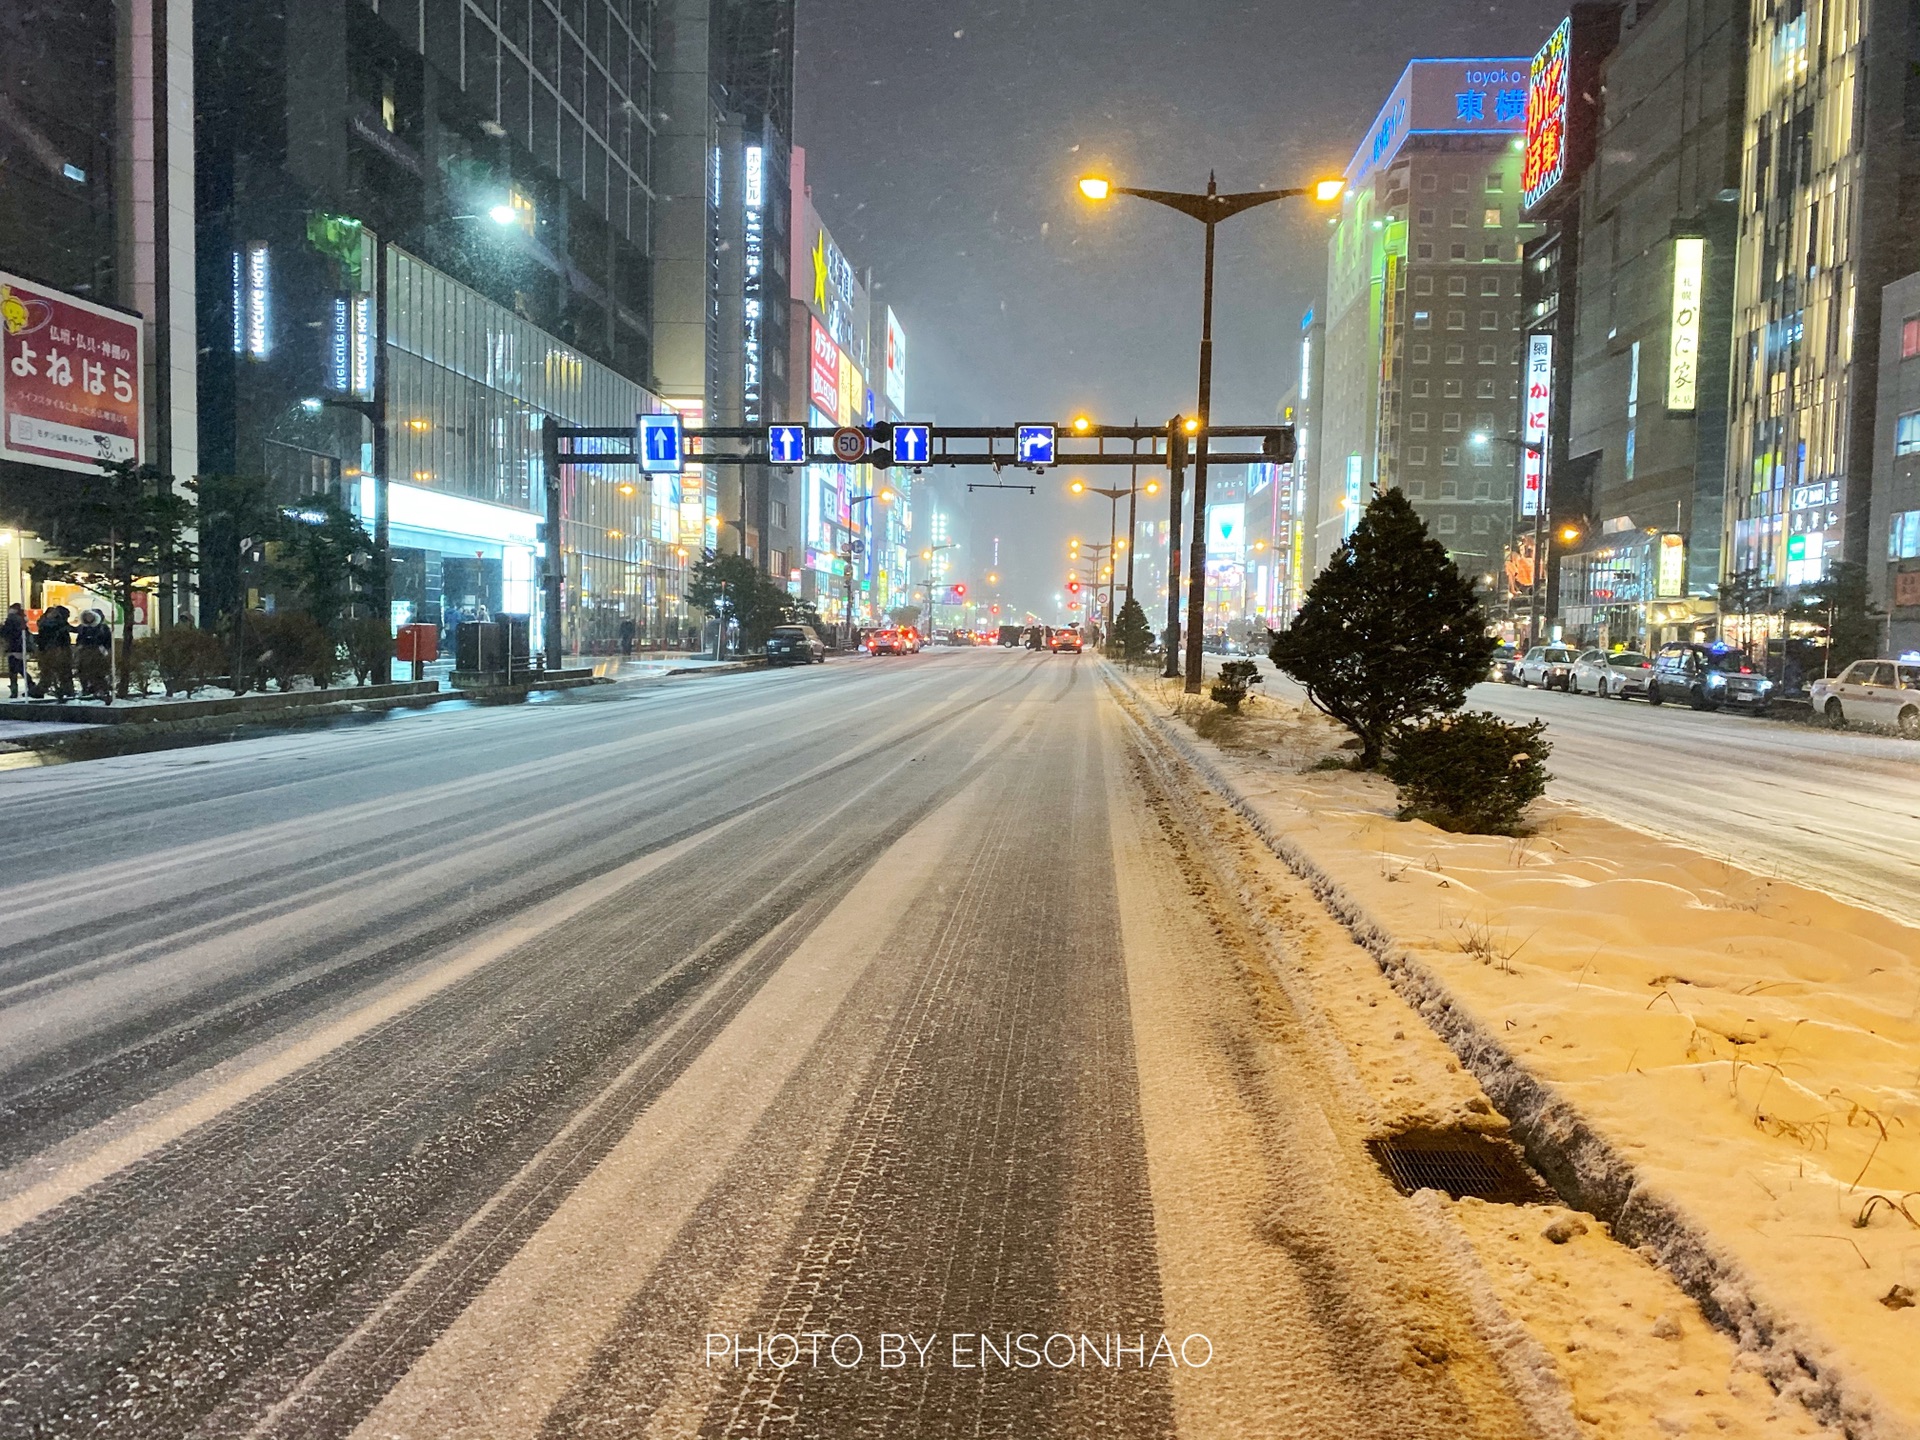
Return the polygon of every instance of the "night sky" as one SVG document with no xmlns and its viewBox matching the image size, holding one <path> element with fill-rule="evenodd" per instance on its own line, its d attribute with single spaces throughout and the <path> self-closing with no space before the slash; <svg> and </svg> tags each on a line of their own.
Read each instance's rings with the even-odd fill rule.
<svg viewBox="0 0 1920 1440">
<path fill-rule="evenodd" d="M 1340 171 L 1410 57 L 1531 55 L 1565 11 L 1564 0 L 1316 0 L 1258 4 L 1240 0 L 1049 0 L 1049 4 L 986 0 L 798 0 L 797 130 L 817 208 L 853 263 L 873 271 L 875 300 L 893 305 L 907 331 L 909 408 L 916 417 L 965 424 L 1068 417 L 1081 410 L 1108 421 L 1161 421 L 1194 405 L 1203 231 L 1181 215 L 1136 200 L 1089 206 L 1072 182 L 1088 170 L 1146 188 L 1201 190 L 1212 167 L 1225 191 L 1297 184 Z M 1326 213 L 1298 200 L 1231 220 L 1219 230 L 1215 423 L 1266 423 L 1296 374 L 1300 316 L 1319 301 L 1325 270 Z M 1057 499 L 1064 473 L 1042 477 L 1040 503 L 1015 493 L 975 495 L 965 518 L 980 553 L 961 555 L 959 573 L 985 572 L 988 538 L 1000 535 L 1007 597 L 1035 607 L 1059 587 L 1068 531 L 1094 536 L 1093 506 Z M 943 497 L 965 488 L 942 479 Z"/>
</svg>

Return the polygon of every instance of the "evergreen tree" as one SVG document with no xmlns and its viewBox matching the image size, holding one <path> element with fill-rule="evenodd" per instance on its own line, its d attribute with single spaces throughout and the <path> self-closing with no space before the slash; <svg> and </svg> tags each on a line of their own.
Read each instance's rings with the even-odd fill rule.
<svg viewBox="0 0 1920 1440">
<path fill-rule="evenodd" d="M 737 554 L 719 554 L 709 549 L 693 567 L 685 593 L 688 603 L 720 619 L 723 629 L 729 620 L 737 622 L 741 653 L 752 654 L 761 650 L 774 626 L 801 620 L 818 625 L 818 617 L 789 594 L 785 587 L 763 573 L 753 561 Z"/>
<path fill-rule="evenodd" d="M 1118 615 L 1108 647 L 1108 656 L 1120 659 L 1129 665 L 1143 663 L 1154 641 L 1154 632 L 1143 608 L 1136 599 L 1130 597 L 1124 603 Z"/>
<path fill-rule="evenodd" d="M 1361 741 L 1360 769 L 1376 769 L 1393 730 L 1421 717 L 1460 709 L 1469 686 L 1486 678 L 1495 643 L 1473 587 L 1426 528 L 1402 492 L 1392 488 L 1374 498 L 1357 527 L 1314 582 L 1291 628 L 1273 635 L 1269 656 L 1278 668 L 1304 685 L 1313 704 L 1351 731 Z"/>
<path fill-rule="evenodd" d="M 55 501 L 61 557 L 47 566 L 47 574 L 113 597 L 120 608 L 123 656 L 132 656 L 134 617 L 133 598 L 142 581 L 191 567 L 193 546 L 184 538 L 194 516 L 191 501 L 172 490 L 170 478 L 152 466 L 129 461 L 103 464 L 103 476 L 79 479 Z M 120 666 L 119 691 L 123 698 L 129 694 L 130 665 Z"/>
</svg>

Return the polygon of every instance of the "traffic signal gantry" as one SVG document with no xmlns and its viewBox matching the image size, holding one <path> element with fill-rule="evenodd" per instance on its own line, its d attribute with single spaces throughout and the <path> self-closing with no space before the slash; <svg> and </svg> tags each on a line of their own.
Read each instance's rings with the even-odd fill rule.
<svg viewBox="0 0 1920 1440">
<path fill-rule="evenodd" d="M 868 464 L 879 470 L 984 467 L 996 473 L 1025 469 L 1038 474 L 1055 467 L 1167 465 L 1170 483 L 1170 658 L 1179 647 L 1178 581 L 1184 469 L 1198 437 L 1198 423 L 1180 416 L 1160 426 L 1033 422 L 997 427 L 961 427 L 880 420 L 864 426 L 827 427 L 793 424 L 683 429 L 678 414 L 639 416 L 632 427 L 567 427 L 546 416 L 541 427 L 546 492 L 545 643 L 549 666 L 559 665 L 563 571 L 556 539 L 563 531 L 561 470 L 568 465 L 635 466 L 652 473 L 725 465 L 794 469 L 811 464 Z M 1209 427 L 1207 441 L 1252 440 L 1258 448 L 1240 453 L 1210 452 L 1211 465 L 1290 463 L 1295 455 L 1295 431 L 1291 425 Z M 968 489 L 1037 489 L 1036 485 L 972 481 Z"/>
</svg>

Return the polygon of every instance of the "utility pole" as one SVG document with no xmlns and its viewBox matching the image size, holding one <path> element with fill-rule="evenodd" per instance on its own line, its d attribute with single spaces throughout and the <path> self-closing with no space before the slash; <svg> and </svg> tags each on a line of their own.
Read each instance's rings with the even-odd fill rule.
<svg viewBox="0 0 1920 1440">
<path fill-rule="evenodd" d="M 1134 552 L 1137 546 L 1138 533 L 1137 519 L 1138 469 L 1137 460 L 1130 468 L 1129 507 L 1129 541 L 1127 549 L 1127 572 L 1126 587 L 1129 603 L 1134 601 Z M 1137 458 L 1138 442 L 1136 438 L 1132 443 L 1132 451 Z M 1138 427 L 1137 415 L 1133 424 Z"/>
<path fill-rule="evenodd" d="M 375 236 L 375 303 L 374 392 L 370 411 L 375 504 L 374 533 L 375 567 L 373 605 L 382 638 L 379 665 L 380 683 L 392 682 L 392 578 L 390 540 L 390 449 L 388 425 L 389 361 L 388 242 Z"/>
<path fill-rule="evenodd" d="M 1176 416 L 1168 422 L 1168 454 L 1170 499 L 1168 555 L 1168 588 L 1164 678 L 1180 678 L 1181 625 L 1180 608 L 1181 550 L 1186 431 L 1182 417 Z"/>
<path fill-rule="evenodd" d="M 1199 694 L 1203 675 L 1203 654 L 1205 619 L 1207 485 L 1213 351 L 1213 310 L 1217 221 L 1210 212 L 1204 222 L 1205 238 L 1202 333 L 1200 351 L 1198 407 L 1198 429 L 1195 440 L 1193 496 L 1193 533 L 1190 541 L 1188 623 L 1186 638 L 1185 693 Z M 1210 200 L 1218 194 L 1214 175 L 1210 171 L 1207 193 Z"/>
<path fill-rule="evenodd" d="M 564 565 L 561 549 L 562 500 L 559 426 L 553 416 L 545 415 L 541 422 L 544 487 L 545 491 L 545 552 L 543 562 L 543 597 L 544 665 L 550 671 L 561 669 L 562 632 L 561 617 Z"/>
</svg>

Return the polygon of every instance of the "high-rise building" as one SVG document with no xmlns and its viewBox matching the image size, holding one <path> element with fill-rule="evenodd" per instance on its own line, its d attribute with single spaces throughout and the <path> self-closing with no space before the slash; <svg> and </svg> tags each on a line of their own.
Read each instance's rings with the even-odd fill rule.
<svg viewBox="0 0 1920 1440">
<path fill-rule="evenodd" d="M 1513 475 L 1492 446 L 1471 444 L 1475 432 L 1499 434 L 1516 401 L 1520 369 L 1519 252 L 1531 229 L 1520 216 L 1518 137 L 1525 120 L 1527 62 L 1519 58 L 1416 60 L 1404 72 L 1347 168 L 1348 191 L 1332 224 L 1320 399 L 1310 404 L 1315 568 L 1326 561 L 1379 488 L 1399 487 L 1467 574 L 1492 575 L 1509 540 Z"/>
<path fill-rule="evenodd" d="M 181 480 L 200 471 L 197 433 L 193 45 L 194 6 L 187 0 L 12 0 L 0 10 L 0 277 L 9 363 L 0 391 L 0 604 L 84 603 L 77 594 L 53 593 L 36 574 L 48 499 L 72 488 L 74 473 L 98 473 L 93 457 L 135 458 Z M 172 618 L 172 596 L 160 612 Z"/>
<path fill-rule="evenodd" d="M 1577 177 L 1578 260 L 1568 277 L 1574 288 L 1565 453 L 1586 463 L 1587 487 L 1573 514 L 1556 512 L 1556 529 L 1570 521 L 1579 538 L 1561 548 L 1558 617 L 1569 640 L 1644 648 L 1710 631 L 1716 620 L 1726 477 L 1727 412 L 1749 0 L 1659 0 L 1627 10 L 1616 46 L 1604 62 L 1572 77 L 1574 89 L 1604 97 L 1591 164 Z"/>
<path fill-rule="evenodd" d="M 1920 141 L 1910 120 L 1917 86 L 1911 55 L 1911 7 L 1894 0 L 1754 0 L 1750 19 L 1731 388 L 1726 571 L 1768 586 L 1794 586 L 1819 580 L 1833 561 L 1868 562 L 1870 558 L 1875 412 L 1884 288 L 1913 269 L 1913 238 L 1920 213 Z"/>
<path fill-rule="evenodd" d="M 200 0 L 197 48 L 202 468 L 268 476 L 284 496 L 331 491 L 391 530 L 394 618 L 446 623 L 474 614 L 534 611 L 546 489 L 537 426 L 542 414 L 574 426 L 632 426 L 636 413 L 655 409 L 650 249 L 655 222 L 653 13 L 649 0 L 504 0 L 483 8 L 427 0 Z M 577 465 L 562 471 L 562 533 L 568 649 L 611 648 L 625 619 L 656 643 L 680 637 L 685 560 L 717 532 L 715 506 L 697 470 L 640 483 L 632 472 Z M 234 578 L 213 553 L 204 558 L 208 597 L 232 605 Z M 364 418 L 335 399 L 385 407 L 385 447 L 376 446 Z"/>
</svg>

